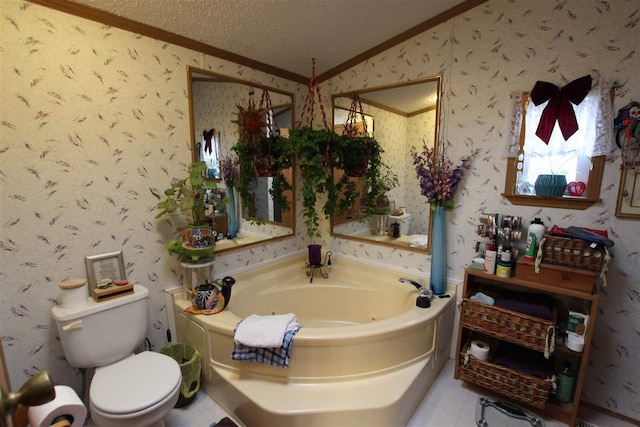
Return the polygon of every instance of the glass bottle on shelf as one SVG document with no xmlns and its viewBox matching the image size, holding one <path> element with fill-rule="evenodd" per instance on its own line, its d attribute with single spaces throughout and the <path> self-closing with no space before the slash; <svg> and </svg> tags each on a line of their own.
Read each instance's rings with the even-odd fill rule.
<svg viewBox="0 0 640 427">
<path fill-rule="evenodd" d="M 557 379 L 557 388 L 555 396 L 558 401 L 564 403 L 569 403 L 573 400 L 573 396 L 575 381 L 575 374 L 572 369 L 571 361 L 566 361 L 563 370 L 558 374 Z"/>
</svg>

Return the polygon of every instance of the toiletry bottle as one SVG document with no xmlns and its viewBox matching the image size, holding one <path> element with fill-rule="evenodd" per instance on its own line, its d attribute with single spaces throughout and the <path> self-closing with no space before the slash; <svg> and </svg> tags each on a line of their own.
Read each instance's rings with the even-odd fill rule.
<svg viewBox="0 0 640 427">
<path fill-rule="evenodd" d="M 485 254 L 484 272 L 490 274 L 494 274 L 495 272 L 497 258 L 497 254 L 494 248 L 494 244 L 488 244 Z"/>
<path fill-rule="evenodd" d="M 561 402 L 566 403 L 570 403 L 573 399 L 574 388 L 575 382 L 575 375 L 571 368 L 571 362 L 567 361 L 566 360 L 563 370 L 558 374 L 557 378 L 557 382 L 556 399 Z"/>
<path fill-rule="evenodd" d="M 525 260 L 533 262 L 536 258 L 538 246 L 543 237 L 546 230 L 543 223 L 539 218 L 535 218 L 528 228 L 526 249 L 525 254 Z"/>
<path fill-rule="evenodd" d="M 498 277 L 508 278 L 512 276 L 512 271 L 511 252 L 509 247 L 505 247 L 507 248 L 503 248 L 501 255 L 497 264 L 496 273 Z"/>
</svg>

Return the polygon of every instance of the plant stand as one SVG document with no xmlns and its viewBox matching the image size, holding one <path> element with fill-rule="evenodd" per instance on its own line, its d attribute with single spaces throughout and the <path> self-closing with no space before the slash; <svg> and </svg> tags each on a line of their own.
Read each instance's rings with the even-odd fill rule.
<svg viewBox="0 0 640 427">
<path fill-rule="evenodd" d="M 213 280 L 214 266 L 214 260 L 208 260 L 207 262 L 195 263 L 181 262 L 183 269 L 183 291 L 185 300 L 190 301 L 193 293 L 199 284 L 208 279 Z"/>
</svg>

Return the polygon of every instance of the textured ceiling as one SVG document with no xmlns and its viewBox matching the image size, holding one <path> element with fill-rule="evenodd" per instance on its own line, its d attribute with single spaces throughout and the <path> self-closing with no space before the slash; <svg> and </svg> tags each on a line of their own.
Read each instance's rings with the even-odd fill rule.
<svg viewBox="0 0 640 427">
<path fill-rule="evenodd" d="M 319 75 L 349 60 L 403 32 L 463 2 L 463 0 L 72 0 L 135 21 L 155 27 L 303 76 L 309 77 L 311 73 L 311 58 L 316 57 L 316 73 Z"/>
</svg>

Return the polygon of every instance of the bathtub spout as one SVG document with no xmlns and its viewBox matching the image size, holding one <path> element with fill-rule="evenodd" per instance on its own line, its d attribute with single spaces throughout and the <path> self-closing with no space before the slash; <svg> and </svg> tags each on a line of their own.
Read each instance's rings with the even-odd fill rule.
<svg viewBox="0 0 640 427">
<path fill-rule="evenodd" d="M 407 283 L 407 282 L 416 287 L 416 289 L 420 290 L 424 287 L 421 284 L 413 280 L 406 278 L 399 278 L 399 281 L 402 283 Z"/>
<path fill-rule="evenodd" d="M 419 295 L 416 301 L 416 306 L 423 308 L 429 308 L 431 301 L 433 298 L 433 293 L 428 287 L 424 286 L 417 282 L 413 280 L 406 278 L 401 278 L 398 280 L 402 283 L 409 283 L 415 287 L 419 290 Z"/>
</svg>

